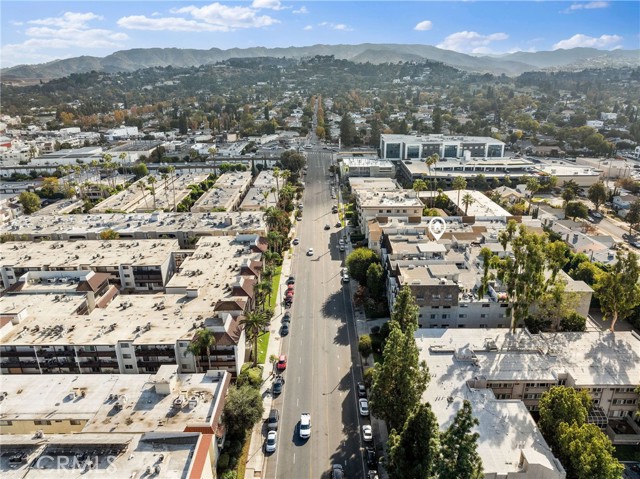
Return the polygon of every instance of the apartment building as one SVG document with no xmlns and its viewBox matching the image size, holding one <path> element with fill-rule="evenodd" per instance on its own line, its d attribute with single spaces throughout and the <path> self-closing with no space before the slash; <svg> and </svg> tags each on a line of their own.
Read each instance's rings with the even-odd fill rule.
<svg viewBox="0 0 640 479">
<path fill-rule="evenodd" d="M 580 333 L 544 333 L 533 335 L 521 328 L 514 334 L 502 329 L 489 329 L 484 331 L 459 329 L 435 330 L 422 329 L 417 331 L 416 340 L 421 351 L 421 359 L 427 360 L 435 380 L 429 387 L 445 395 L 457 392 L 443 390 L 441 382 L 447 382 L 446 376 L 456 377 L 455 386 L 458 390 L 483 391 L 490 392 L 491 402 L 516 401 L 529 411 L 537 411 L 541 395 L 553 386 L 560 385 L 588 391 L 594 401 L 588 420 L 602 428 L 615 444 L 640 444 L 640 423 L 635 414 L 640 396 L 635 391 L 640 373 L 640 336 L 633 332 L 592 331 Z"/>
<path fill-rule="evenodd" d="M 356 213 L 358 217 L 358 223 L 361 227 L 365 236 L 369 235 L 366 227 L 368 220 L 376 218 L 401 217 L 408 217 L 409 221 L 420 222 L 424 206 L 413 190 L 378 191 L 374 190 L 365 189 L 355 191 L 355 199 Z"/>
<path fill-rule="evenodd" d="M 113 477 L 145 477 L 194 479 L 215 477 L 216 465 L 224 439 L 221 417 L 231 376 L 223 371 L 211 371 L 206 374 L 179 374 L 175 366 L 163 366 L 157 373 L 134 375 L 51 375 L 47 388 L 42 388 L 41 379 L 32 375 L 4 376 L 2 388 L 3 399 L 0 405 L 0 440 L 3 450 L 0 471 L 3 477 L 32 479 L 57 476 L 62 472 L 92 478 L 109 474 Z"/>
<path fill-rule="evenodd" d="M 251 186 L 252 176 L 251 171 L 245 172 L 230 172 L 224 173 L 217 178 L 215 185 L 201 196 L 195 203 L 191 209 L 191 212 L 198 213 L 213 211 L 233 211 L 237 210 L 243 198 Z"/>
<path fill-rule="evenodd" d="M 126 214 L 120 213 L 78 215 L 34 216 L 22 216 L 8 223 L 0 225 L 0 233 L 9 237 L 16 241 L 54 241 L 93 240 L 100 239 L 100 233 L 106 230 L 115 230 L 121 239 L 177 239 L 181 248 L 190 248 L 201 237 L 234 236 L 238 234 L 253 234 L 266 236 L 267 230 L 263 214 L 251 212 L 170 213 L 163 212 Z"/>
<path fill-rule="evenodd" d="M 134 292 L 155 291 L 164 291 L 165 286 L 173 275 L 178 265 L 172 253 L 179 250 L 178 240 L 101 241 L 97 240 L 82 240 L 70 242 L 59 241 L 43 242 L 5 242 L 0 260 L 1 275 L 4 288 L 9 288 L 19 281 L 20 277 L 31 271 L 67 272 L 88 270 L 108 274 L 110 284 L 115 284 L 124 291 Z"/>
</svg>

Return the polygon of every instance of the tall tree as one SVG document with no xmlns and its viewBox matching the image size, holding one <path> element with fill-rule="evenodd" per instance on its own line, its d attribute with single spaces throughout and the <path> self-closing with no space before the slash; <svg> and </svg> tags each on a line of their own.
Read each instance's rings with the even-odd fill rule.
<svg viewBox="0 0 640 479">
<path fill-rule="evenodd" d="M 356 132 L 355 125 L 351 116 L 349 112 L 345 112 L 342 116 L 340 124 L 340 136 L 341 142 L 343 147 L 349 147 L 353 145 L 355 140 Z"/>
<path fill-rule="evenodd" d="M 239 387 L 234 385 L 229 387 L 225 401 L 222 417 L 222 421 L 231 438 L 236 438 L 243 439 L 247 431 L 256 423 L 261 419 L 264 412 L 263 398 L 261 397 L 260 390 L 247 384 Z"/>
<path fill-rule="evenodd" d="M 430 207 L 433 208 L 433 186 L 435 179 L 431 174 L 431 167 L 436 165 L 440 158 L 437 153 L 425 158 L 425 164 L 427 165 L 429 178 L 430 192 L 431 192 L 430 199 Z"/>
<path fill-rule="evenodd" d="M 479 256 L 483 262 L 483 275 L 480 286 L 478 290 L 478 296 L 481 301 L 488 292 L 489 288 L 489 282 L 492 278 L 492 275 L 490 274 L 491 262 L 493 255 L 492 251 L 488 247 L 483 247 L 480 252 Z"/>
<path fill-rule="evenodd" d="M 347 268 L 351 277 L 355 279 L 362 284 L 366 284 L 367 278 L 367 270 L 371 264 L 381 262 L 376 252 L 367 248 L 358 248 L 349 254 L 345 262 Z"/>
<path fill-rule="evenodd" d="M 366 283 L 369 294 L 372 298 L 379 298 L 383 297 L 384 291 L 384 270 L 382 266 L 378 263 L 373 263 L 369 265 L 366 273 L 367 281 Z"/>
<path fill-rule="evenodd" d="M 466 180 L 461 176 L 459 176 L 453 179 L 452 185 L 453 189 L 457 190 L 458 192 L 457 204 L 458 208 L 461 203 L 460 202 L 460 196 L 461 190 L 466 189 L 467 185 L 467 184 Z"/>
<path fill-rule="evenodd" d="M 386 421 L 390 429 L 399 430 L 405 422 L 413 408 L 418 404 L 429 380 L 429 373 L 425 362 L 419 360 L 419 352 L 415 342 L 414 329 L 404 334 L 397 321 L 390 321 L 390 332 L 383 350 L 383 362 L 375 365 L 373 372 L 373 382 L 370 395 L 371 408 L 378 417 Z"/>
<path fill-rule="evenodd" d="M 610 330 L 614 331 L 615 325 L 618 320 L 626 318 L 632 314 L 634 308 L 640 304 L 640 286 L 638 282 L 640 275 L 640 266 L 637 255 L 630 251 L 625 258 L 622 251 L 617 251 L 617 262 L 612 266 L 609 272 L 603 272 L 597 276 L 594 289 L 600 301 L 601 308 L 604 313 L 603 319 L 612 319 Z"/>
<path fill-rule="evenodd" d="M 632 234 L 632 230 L 635 228 L 637 229 L 640 225 L 640 200 L 637 200 L 633 203 L 632 203 L 625 219 L 629 222 L 629 234 Z"/>
<path fill-rule="evenodd" d="M 591 398 L 586 391 L 563 386 L 555 386 L 543 394 L 539 402 L 540 417 L 539 424 L 540 429 L 546 440 L 555 448 L 558 444 L 558 427 L 562 423 L 582 425 L 586 422 L 589 410 L 591 406 Z"/>
<path fill-rule="evenodd" d="M 391 479 L 403 479 L 414 478 L 425 479 L 432 478 L 439 455 L 439 429 L 437 421 L 429 403 L 424 403 L 418 405 L 410 414 L 399 433 L 394 430 L 390 432 L 389 443 L 389 471 Z"/>
<path fill-rule="evenodd" d="M 594 204 L 596 211 L 598 211 L 600 206 L 606 202 L 607 196 L 607 191 L 606 187 L 603 182 L 598 182 L 593 184 L 589 187 L 587 195 L 590 201 Z"/>
<path fill-rule="evenodd" d="M 537 178 L 533 177 L 529 177 L 526 182 L 526 189 L 529 193 L 529 197 L 528 214 L 530 214 L 534 195 L 540 188 L 540 184 Z"/>
<path fill-rule="evenodd" d="M 566 216 L 570 217 L 574 221 L 578 218 L 586 219 L 588 216 L 588 210 L 587 206 L 583 203 L 579 201 L 568 201 L 565 206 L 565 212 Z"/>
<path fill-rule="evenodd" d="M 255 310 L 246 314 L 245 318 L 239 323 L 244 326 L 247 334 L 247 338 L 252 342 L 252 350 L 253 366 L 257 366 L 258 352 L 258 337 L 263 333 L 264 328 L 268 326 L 269 322 L 268 316 L 262 311 Z"/>
<path fill-rule="evenodd" d="M 19 194 L 18 199 L 24 211 L 24 213 L 28 215 L 40 209 L 41 205 L 41 201 L 39 196 L 32 192 L 24 191 Z"/>
<path fill-rule="evenodd" d="M 470 432 L 480 422 L 473 416 L 470 402 L 465 400 L 462 407 L 457 413 L 451 425 L 441 436 L 440 460 L 436 468 L 439 479 L 480 479 L 484 477 L 481 458 L 477 452 L 477 440 L 480 434 Z"/>
<path fill-rule="evenodd" d="M 415 300 L 409 285 L 404 285 L 400 290 L 395 299 L 391 316 L 391 320 L 397 322 L 404 334 L 412 333 L 418 328 L 418 307 L 415 302 Z"/>
</svg>

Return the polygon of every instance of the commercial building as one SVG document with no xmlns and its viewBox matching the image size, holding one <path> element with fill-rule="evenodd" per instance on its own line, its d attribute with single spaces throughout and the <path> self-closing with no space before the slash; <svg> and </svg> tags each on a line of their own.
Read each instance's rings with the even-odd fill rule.
<svg viewBox="0 0 640 479">
<path fill-rule="evenodd" d="M 395 178 L 395 166 L 390 160 L 355 157 L 348 157 L 343 159 L 338 164 L 340 168 L 340 173 L 343 178 L 358 177 L 378 177 Z"/>
<path fill-rule="evenodd" d="M 0 463 L 2 477 L 36 479 L 72 474 L 87 477 L 145 477 L 194 479 L 215 477 L 215 469 L 224 438 L 224 430 L 219 426 L 231 375 L 222 371 L 211 371 L 206 374 L 179 374 L 174 366 L 163 366 L 157 373 L 134 375 L 51 375 L 45 389 L 39 377 L 31 375 L 7 376 L 3 378 L 3 399 L 0 405 L 0 440 L 3 452 Z"/>
<path fill-rule="evenodd" d="M 514 334 L 502 329 L 491 329 L 483 331 L 459 329 L 435 330 L 421 329 L 416 332 L 416 339 L 422 358 L 429 364 L 433 379 L 422 399 L 430 401 L 442 425 L 442 415 L 452 418 L 453 413 L 440 408 L 447 405 L 447 397 L 475 396 L 477 400 L 474 413 L 480 420 L 479 450 L 486 474 L 500 471 L 493 468 L 509 468 L 502 473 L 518 470 L 520 451 L 532 446 L 545 455 L 550 452 L 533 427 L 520 428 L 520 424 L 534 424 L 520 412 L 514 417 L 502 414 L 484 416 L 488 424 L 483 425 L 483 411 L 488 413 L 506 403 L 517 403 L 519 410 L 537 411 L 541 395 L 552 387 L 560 385 L 588 391 L 594 403 L 587 421 L 597 424 L 610 438 L 614 444 L 640 444 L 640 424 L 634 416 L 639 398 L 635 390 L 640 372 L 640 337 L 634 332 L 614 332 L 604 331 L 576 333 L 544 333 L 537 335 L 530 334 L 526 329 L 520 329 Z M 496 454 L 493 434 L 500 434 L 500 443 L 513 450 L 509 453 Z M 504 430 L 515 434 L 522 433 L 521 440 L 504 441 Z M 546 476 L 517 476 L 512 477 L 550 477 Z"/>
<path fill-rule="evenodd" d="M 46 241 L 93 240 L 100 239 L 100 234 L 107 230 L 113 230 L 119 234 L 120 239 L 159 239 L 174 238 L 178 240 L 181 248 L 189 248 L 201 237 L 234 236 L 238 234 L 255 234 L 266 237 L 266 226 L 263 213 L 243 212 L 175 213 L 155 212 L 126 214 L 120 213 L 77 215 L 39 216 L 22 216 L 0 226 L 0 234 L 8 235 L 15 241 L 28 241 L 41 240 Z"/>
<path fill-rule="evenodd" d="M 448 159 L 468 157 L 473 158 L 502 158 L 504 154 L 505 143 L 490 137 L 458 136 L 434 135 L 415 136 L 411 135 L 382 134 L 380 138 L 380 150 L 383 159 L 394 160 L 418 160 L 423 159 L 434 154 L 438 154 L 440 158 Z"/>
<path fill-rule="evenodd" d="M 356 214 L 358 215 L 358 223 L 361 227 L 366 237 L 368 234 L 367 226 L 368 220 L 376 218 L 401 217 L 408 217 L 410 221 L 420 222 L 424 206 L 413 190 L 378 191 L 374 190 L 365 189 L 355 191 Z"/>
</svg>

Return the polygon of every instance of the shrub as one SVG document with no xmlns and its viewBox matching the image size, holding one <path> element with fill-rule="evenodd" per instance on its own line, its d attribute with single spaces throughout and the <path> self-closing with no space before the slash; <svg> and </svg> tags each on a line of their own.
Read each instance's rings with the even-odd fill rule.
<svg viewBox="0 0 640 479">
<path fill-rule="evenodd" d="M 369 356 L 372 352 L 372 340 L 370 336 L 368 335 L 364 335 L 360 336 L 359 341 L 358 348 L 360 352 L 365 358 Z"/>
<path fill-rule="evenodd" d="M 559 327 L 560 331 L 575 332 L 584 332 L 586 329 L 586 318 L 582 316 L 575 312 L 571 312 L 566 318 L 561 319 Z"/>
<path fill-rule="evenodd" d="M 364 371 L 363 376 L 363 380 L 367 388 L 370 388 L 372 384 L 373 380 L 373 368 L 369 368 Z"/>
<path fill-rule="evenodd" d="M 218 460 L 217 467 L 219 470 L 223 470 L 228 469 L 230 460 L 229 454 L 225 452 L 224 452 L 219 456 Z"/>
<path fill-rule="evenodd" d="M 537 334 L 543 331 L 548 331 L 551 325 L 551 320 L 539 318 L 531 316 L 528 316 L 525 320 L 525 325 L 529 331 L 533 334 Z"/>
<path fill-rule="evenodd" d="M 258 366 L 254 368 L 250 367 L 252 363 L 246 363 L 242 368 L 237 380 L 237 383 L 239 386 L 247 384 L 255 388 L 259 388 L 262 382 L 262 368 Z"/>
</svg>

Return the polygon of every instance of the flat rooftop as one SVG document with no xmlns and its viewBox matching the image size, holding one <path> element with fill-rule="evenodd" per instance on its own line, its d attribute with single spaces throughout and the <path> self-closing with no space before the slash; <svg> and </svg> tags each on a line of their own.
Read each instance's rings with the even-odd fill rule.
<svg viewBox="0 0 640 479">
<path fill-rule="evenodd" d="M 357 192 L 358 201 L 358 205 L 363 208 L 388 207 L 386 206 L 393 207 L 403 206 L 412 207 L 425 207 L 413 190 L 409 190 L 389 191 L 381 192 L 369 190 L 361 190 Z"/>
<path fill-rule="evenodd" d="M 254 180 L 253 185 L 255 187 L 268 187 L 268 188 L 276 186 L 276 180 L 273 175 L 273 170 L 262 170 Z M 284 179 L 280 178 L 279 177 L 278 182 L 281 188 L 284 183 Z"/>
<path fill-rule="evenodd" d="M 271 190 L 275 184 L 274 182 L 272 185 L 262 186 L 254 186 L 248 191 L 239 207 L 240 210 L 249 210 L 253 211 L 260 210 L 265 210 L 270 207 L 276 205 L 276 192 L 271 192 Z M 264 197 L 266 192 L 266 198 Z"/>
<path fill-rule="evenodd" d="M 398 183 L 394 179 L 383 177 L 379 178 L 375 177 L 349 177 L 348 181 L 353 191 L 365 189 L 371 189 L 379 191 L 386 191 L 399 190 L 401 189 Z"/>
<path fill-rule="evenodd" d="M 427 135 L 413 135 L 391 134 L 381 134 L 381 139 L 386 142 L 422 143 L 478 143 L 505 144 L 501 141 L 491 137 L 452 135 L 443 135 L 439 134 Z"/>
<path fill-rule="evenodd" d="M 561 477 L 553 455 L 524 404 L 518 400 L 496 400 L 491 389 L 472 389 L 466 382 L 481 374 L 471 361 L 463 361 L 456 358 L 452 349 L 459 345 L 457 341 L 450 343 L 449 331 L 461 331 L 457 330 L 421 329 L 416 334 L 416 342 L 420 352 L 420 359 L 427 362 L 431 375 L 431 380 L 421 400 L 429 402 L 442 430 L 444 430 L 453 422 L 456 412 L 461 409 L 464 399 L 471 403 L 473 414 L 480 422 L 473 430 L 478 433 L 478 452 L 482 460 L 485 474 L 494 474 L 505 475 L 518 473 L 521 452 L 525 451 L 528 459 L 556 473 L 545 477 Z M 483 338 L 477 330 L 466 330 L 469 337 Z M 483 333 L 492 333 L 498 330 L 482 330 Z M 494 337 L 497 333 L 485 335 Z M 442 346 L 442 351 L 436 348 Z"/>
<path fill-rule="evenodd" d="M 507 211 L 489 198 L 481 192 L 474 190 L 448 190 L 443 192 L 450 200 L 454 204 L 464 213 L 466 209 L 466 216 L 495 217 L 511 217 L 512 215 Z M 465 195 L 470 195 L 473 201 L 467 208 L 463 202 Z M 458 196 L 460 199 L 460 204 L 458 204 Z"/>
<path fill-rule="evenodd" d="M 219 187 L 215 185 L 207 191 L 196 201 L 191 209 L 194 212 L 200 212 L 209 211 L 218 208 L 228 211 L 232 210 L 233 206 L 240 197 L 241 191 L 236 187 Z"/>
<path fill-rule="evenodd" d="M 252 179 L 252 175 L 251 171 L 245 171 L 243 172 L 238 171 L 234 172 L 226 172 L 220 175 L 215 182 L 215 186 L 219 188 L 234 188 L 239 189 L 245 187 Z"/>
<path fill-rule="evenodd" d="M 159 466 L 159 473 L 154 473 L 152 477 L 160 479 L 187 479 L 192 459 L 196 454 L 196 447 L 199 435 L 195 433 L 172 434 L 168 439 L 147 434 L 102 434 L 48 434 L 43 438 L 37 439 L 32 435 L 0 435 L 0 442 L 3 452 L 0 456 L 0 475 L 7 479 L 44 479 L 74 477 L 96 479 L 105 477 L 124 478 L 145 477 L 148 466 Z M 25 454 L 24 461 L 16 463 L 9 460 L 17 454 Z M 92 457 L 93 469 L 86 469 L 84 465 L 86 457 Z"/>
<path fill-rule="evenodd" d="M 266 227 L 262 212 L 179 213 L 157 212 L 155 213 L 113 213 L 78 215 L 38 216 L 40 217 L 22 216 L 0 226 L 0 232 L 16 235 L 52 236 L 56 239 L 80 239 L 84 237 L 89 239 L 108 229 L 112 229 L 121 234 L 138 235 L 150 234 L 154 237 L 164 234 L 172 234 L 193 232 L 212 236 L 237 232 L 265 231 Z"/>
<path fill-rule="evenodd" d="M 81 433 L 131 433 L 154 432 L 182 432 L 188 424 L 211 424 L 218 398 L 226 387 L 224 374 L 208 376 L 204 374 L 177 374 L 177 366 L 162 367 L 159 374 L 109 374 L 93 375 L 57 374 L 47 375 L 47 387 L 42 389 L 42 378 L 36 375 L 8 375 L 3 378 L 3 390 L 8 393 L 0 405 L 0 419 L 5 420 L 67 420 L 71 419 L 87 421 Z M 165 385 L 167 394 L 158 394 L 155 383 L 163 381 L 165 375 L 171 379 L 171 386 Z M 184 400 L 180 407 L 173 407 L 173 401 L 178 397 Z M 121 410 L 114 406 L 119 401 L 124 404 Z M 191 398 L 197 398 L 190 405 L 186 402 Z M 171 374 L 164 374 L 164 369 L 171 370 Z"/>
<path fill-rule="evenodd" d="M 346 157 L 341 159 L 343 163 L 350 168 L 376 167 L 394 168 L 393 162 L 389 160 L 376 158 L 354 157 Z"/>
<path fill-rule="evenodd" d="M 0 254 L 0 266 L 11 266 L 15 268 L 39 268 L 45 265 L 54 268 L 69 268 L 78 269 L 85 264 L 94 268 L 116 266 L 127 264 L 134 266 L 158 266 L 167 261 L 171 253 L 180 249 L 177 240 L 166 239 L 144 240 L 133 241 L 117 240 L 108 241 L 94 240 L 32 242 L 8 242 L 4 244 Z"/>
<path fill-rule="evenodd" d="M 559 165 L 557 164 L 549 165 L 540 164 L 536 165 L 535 169 L 546 174 L 556 176 L 600 176 L 603 170 L 598 170 L 594 168 L 586 167 L 582 165 L 572 165 L 568 164 L 564 165 Z"/>
<path fill-rule="evenodd" d="M 142 152 L 150 150 L 162 144 L 162 142 L 157 140 L 136 140 L 127 142 L 109 149 L 108 153 L 112 154 L 116 160 L 119 153 L 126 152 Z"/>
</svg>

